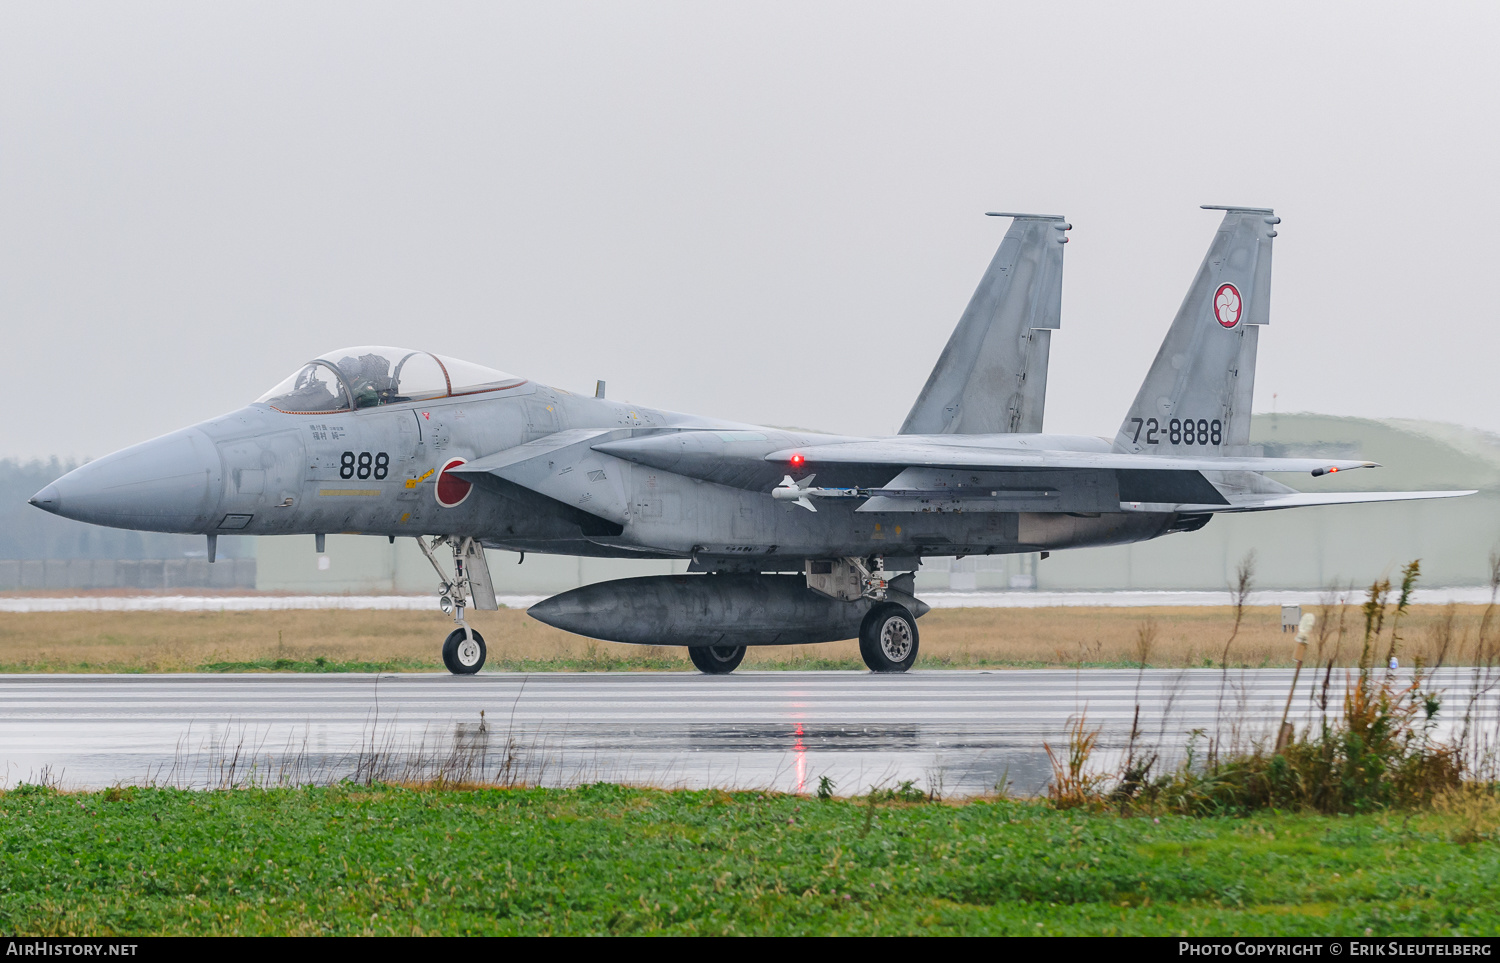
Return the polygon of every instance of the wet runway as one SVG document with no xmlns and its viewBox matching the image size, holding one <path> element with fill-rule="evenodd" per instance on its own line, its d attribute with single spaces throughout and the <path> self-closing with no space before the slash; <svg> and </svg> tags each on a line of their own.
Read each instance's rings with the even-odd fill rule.
<svg viewBox="0 0 1500 963">
<path fill-rule="evenodd" d="M 52 777 L 71 789 L 146 782 L 199 786 L 332 781 L 343 778 L 461 778 L 564 785 L 603 780 L 671 786 L 761 787 L 812 792 L 825 775 L 842 795 L 906 780 L 949 796 L 985 793 L 1004 783 L 1014 792 L 1039 792 L 1051 776 L 1043 744 L 1062 745 L 1070 718 L 1085 713 L 1089 726 L 1102 726 L 1100 761 L 1107 763 L 1137 725 L 1146 744 L 1180 755 L 1193 729 L 1236 728 L 1243 738 L 1272 731 L 1286 701 L 1291 670 L 1130 670 L 917 671 L 896 677 L 849 672 L 744 672 L 721 678 L 685 673 L 497 673 L 461 678 L 444 675 L 0 675 L 0 785 Z M 1448 693 L 1440 719 L 1460 712 L 1473 674 L 1463 669 L 1444 671 L 1434 682 Z M 1293 700 L 1293 721 L 1307 721 L 1315 711 L 1322 675 L 1307 671 Z M 1480 699 L 1488 730 L 1494 731 L 1497 695 L 1491 691 Z M 1338 705 L 1342 674 L 1334 675 L 1329 706 Z"/>
<path fill-rule="evenodd" d="M 279 595 L 257 593 L 227 596 L 193 595 L 166 595 L 0 596 L 0 613 L 85 612 L 192 612 L 334 610 L 436 611 L 437 603 L 433 595 Z M 923 591 L 922 600 L 934 608 L 1222 606 L 1231 603 L 1227 591 L 1049 591 L 1027 590 L 991 591 Z M 1471 586 L 1421 589 L 1414 592 L 1413 604 L 1483 604 L 1489 601 L 1488 588 Z M 1253 606 L 1296 604 L 1308 606 L 1322 604 L 1324 592 L 1303 590 L 1252 591 L 1246 603 Z M 546 597 L 541 595 L 499 595 L 498 602 L 509 609 L 525 609 Z"/>
</svg>

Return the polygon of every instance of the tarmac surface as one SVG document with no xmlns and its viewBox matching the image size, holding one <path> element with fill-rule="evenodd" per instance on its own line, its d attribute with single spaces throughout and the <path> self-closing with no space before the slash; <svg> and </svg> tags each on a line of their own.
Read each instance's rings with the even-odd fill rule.
<svg viewBox="0 0 1500 963">
<path fill-rule="evenodd" d="M 466 677 L 409 674 L 107 675 L 0 675 L 0 785 L 52 780 L 69 789 L 150 783 L 197 787 L 380 779 L 455 779 L 562 786 L 604 780 L 663 786 L 757 788 L 812 792 L 826 775 L 841 795 L 907 781 L 947 796 L 981 795 L 1005 784 L 1011 792 L 1040 793 L 1052 774 L 1043 743 L 1064 748 L 1069 722 L 1080 715 L 1102 731 L 1096 764 L 1113 766 L 1136 724 L 1139 744 L 1179 758 L 1195 729 L 1236 733 L 1241 740 L 1272 733 L 1287 699 L 1291 670 L 1187 670 L 930 670 L 886 677 L 856 672 L 742 672 L 718 678 L 689 673 L 497 673 Z M 1440 720 L 1463 711 L 1473 671 L 1451 668 L 1433 680 L 1446 694 Z M 1303 672 L 1290 717 L 1300 724 L 1316 718 L 1322 674 Z M 1494 734 L 1498 697 L 1493 688 L 1478 700 L 1485 730 Z M 1340 705 L 1341 672 L 1330 685 L 1329 707 Z"/>
<path fill-rule="evenodd" d="M 437 601 L 434 595 L 281 595 L 265 593 L 249 593 L 234 595 L 131 595 L 93 594 L 73 596 L 48 596 L 0 595 L 0 613 L 83 612 L 218 612 L 222 611 L 353 610 L 436 611 Z M 1160 606 L 1224 606 L 1232 603 L 1228 591 L 1044 591 L 1019 589 L 1006 591 L 921 591 L 921 599 L 934 608 L 1137 607 Z M 1489 588 L 1469 586 L 1420 589 L 1413 594 L 1413 604 L 1486 604 L 1490 599 Z M 1292 604 L 1311 606 L 1323 603 L 1326 593 L 1306 590 L 1270 590 L 1251 592 L 1246 603 L 1253 606 Z M 499 595 L 498 602 L 509 609 L 525 609 L 546 597 L 541 595 Z M 1357 601 L 1363 595 L 1356 591 L 1353 596 Z"/>
</svg>

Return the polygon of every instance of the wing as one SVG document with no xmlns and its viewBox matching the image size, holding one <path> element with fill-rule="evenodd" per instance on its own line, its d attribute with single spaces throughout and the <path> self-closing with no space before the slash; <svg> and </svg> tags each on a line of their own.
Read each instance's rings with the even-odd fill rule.
<svg viewBox="0 0 1500 963">
<path fill-rule="evenodd" d="M 1096 449 L 1048 447 L 1049 436 L 900 436 L 889 439 L 828 438 L 766 429 L 760 432 L 681 431 L 599 441 L 593 449 L 628 461 L 739 488 L 775 492 L 789 473 L 804 481 L 807 475 L 836 476 L 838 469 L 856 469 L 850 477 L 870 479 L 846 488 L 797 488 L 809 498 L 861 498 L 860 512 L 1167 512 L 1192 513 L 1264 511 L 1295 507 L 1448 497 L 1471 492 L 1299 493 L 1263 478 L 1258 487 L 1214 483 L 1235 473 L 1305 472 L 1318 476 L 1379 465 L 1363 459 L 1337 459 L 1147 455 Z"/>
<path fill-rule="evenodd" d="M 1329 460 L 1301 458 L 1162 456 L 1110 452 L 986 447 L 901 439 L 897 441 L 860 441 L 774 451 L 763 456 L 767 462 L 791 463 L 798 455 L 809 467 L 820 464 L 843 464 L 995 469 L 1024 468 L 1291 472 L 1325 473 L 1379 467 L 1377 463 L 1363 460 Z"/>
</svg>

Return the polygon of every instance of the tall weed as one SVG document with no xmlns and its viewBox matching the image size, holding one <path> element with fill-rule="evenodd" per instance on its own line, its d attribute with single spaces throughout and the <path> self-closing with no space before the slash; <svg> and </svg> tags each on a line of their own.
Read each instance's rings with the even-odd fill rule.
<svg viewBox="0 0 1500 963">
<path fill-rule="evenodd" d="M 1071 722 L 1066 751 L 1045 747 L 1055 775 L 1048 795 L 1058 808 L 1102 808 L 1106 805 L 1195 815 L 1241 813 L 1272 808 L 1337 813 L 1355 813 L 1387 808 L 1464 807 L 1472 839 L 1491 838 L 1500 809 L 1493 790 L 1497 780 L 1497 734 L 1480 725 L 1479 709 L 1485 695 L 1500 686 L 1500 642 L 1495 607 L 1500 591 L 1500 557 L 1491 566 L 1492 600 L 1476 641 L 1474 677 L 1456 734 L 1447 739 L 1433 738 L 1444 695 L 1429 685 L 1420 659 L 1404 682 L 1389 665 L 1401 652 L 1401 626 L 1421 570 L 1417 560 L 1404 567 L 1398 590 L 1385 578 L 1369 586 L 1363 606 L 1364 630 L 1359 662 L 1345 674 L 1341 704 L 1328 708 L 1334 657 L 1328 658 L 1316 719 L 1293 733 L 1279 749 L 1269 738 L 1244 739 L 1246 720 L 1224 720 L 1224 680 L 1215 732 L 1193 731 L 1184 760 L 1170 770 L 1154 774 L 1161 752 L 1140 747 L 1140 704 L 1118 769 L 1111 773 L 1094 773 L 1089 761 L 1099 742 L 1100 729 L 1089 729 L 1081 716 Z M 1323 606 L 1325 624 L 1318 636 L 1318 648 L 1342 646 L 1344 604 L 1331 594 Z M 1451 616 L 1437 625 L 1439 660 L 1454 643 Z M 1252 569 L 1246 560 L 1236 588 L 1245 589 Z M 1206 736 L 1207 753 L 1200 756 L 1197 742 Z"/>
</svg>

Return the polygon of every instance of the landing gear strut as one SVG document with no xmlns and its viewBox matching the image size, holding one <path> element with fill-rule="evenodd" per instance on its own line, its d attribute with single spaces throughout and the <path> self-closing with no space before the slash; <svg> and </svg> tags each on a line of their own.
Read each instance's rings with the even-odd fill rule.
<svg viewBox="0 0 1500 963">
<path fill-rule="evenodd" d="M 483 550 L 477 539 L 452 536 L 439 536 L 430 545 L 418 535 L 418 545 L 439 576 L 439 605 L 443 612 L 452 616 L 457 626 L 445 639 L 442 649 L 443 664 L 455 675 L 476 674 L 484 664 L 487 652 L 483 637 L 466 622 L 464 611 L 472 598 L 475 608 L 492 610 L 498 607 Z M 453 547 L 454 575 L 450 581 L 432 552 L 446 543 Z"/>
<path fill-rule="evenodd" d="M 726 674 L 732 672 L 742 661 L 746 652 L 746 646 L 690 646 L 687 651 L 695 667 L 705 674 Z"/>
</svg>

